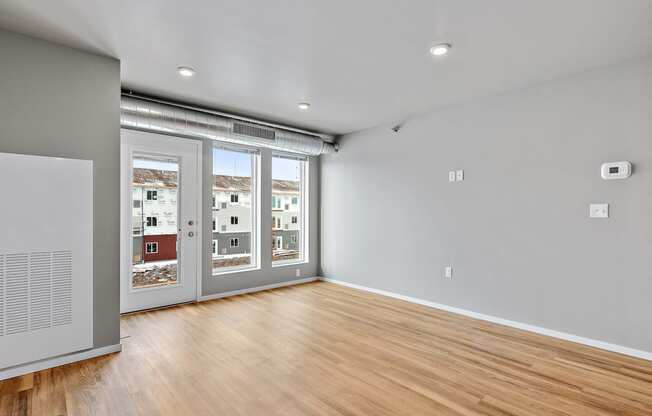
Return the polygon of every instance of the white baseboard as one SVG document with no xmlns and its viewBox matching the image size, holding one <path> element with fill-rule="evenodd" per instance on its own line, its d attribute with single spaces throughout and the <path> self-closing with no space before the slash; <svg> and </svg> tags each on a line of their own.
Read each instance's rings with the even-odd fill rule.
<svg viewBox="0 0 652 416">
<path fill-rule="evenodd" d="M 212 300 L 233 296 L 244 294 L 251 293 L 273 289 L 283 287 L 306 283 L 318 280 L 320 279 L 316 277 L 308 277 L 310 278 L 305 278 L 289 281 L 272 284 L 261 286 L 243 289 L 227 292 L 218 293 L 199 297 L 198 302 L 202 302 Z"/>
<path fill-rule="evenodd" d="M 588 338 L 519 322 L 483 314 L 459 308 L 433 302 L 391 292 L 359 285 L 329 278 L 322 278 L 321 280 L 328 282 L 390 297 L 450 312 L 469 317 L 503 325 L 543 335 L 577 343 L 646 360 L 652 361 L 652 353 L 602 341 Z"/>
<path fill-rule="evenodd" d="M 91 349 L 38 361 L 26 364 L 0 370 L 0 381 L 19 376 L 75 362 L 85 360 L 112 353 L 119 352 L 123 349 L 121 343 L 107 346 Z"/>
</svg>

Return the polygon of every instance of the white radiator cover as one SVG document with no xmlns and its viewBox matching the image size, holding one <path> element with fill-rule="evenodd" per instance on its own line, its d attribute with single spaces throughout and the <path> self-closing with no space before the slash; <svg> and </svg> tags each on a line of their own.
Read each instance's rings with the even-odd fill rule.
<svg viewBox="0 0 652 416">
<path fill-rule="evenodd" d="M 0 369 L 6 368 L 91 348 L 93 341 L 93 167 L 92 161 L 0 153 L 0 188 L 2 197 L 0 208 Z"/>
</svg>

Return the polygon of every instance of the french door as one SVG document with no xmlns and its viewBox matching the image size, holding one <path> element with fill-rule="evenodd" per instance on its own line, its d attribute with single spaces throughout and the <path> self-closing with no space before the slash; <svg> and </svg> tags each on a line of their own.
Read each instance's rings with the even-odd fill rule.
<svg viewBox="0 0 652 416">
<path fill-rule="evenodd" d="M 201 218 L 201 142 L 151 133 L 122 129 L 121 134 L 121 234 L 121 313 L 164 306 L 196 300 L 198 283 L 201 273 L 201 228 L 199 222 Z"/>
</svg>

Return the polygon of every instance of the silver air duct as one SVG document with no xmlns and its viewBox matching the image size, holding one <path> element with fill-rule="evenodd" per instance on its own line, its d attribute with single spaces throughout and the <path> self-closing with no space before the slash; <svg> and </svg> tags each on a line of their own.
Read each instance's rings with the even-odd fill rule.
<svg viewBox="0 0 652 416">
<path fill-rule="evenodd" d="M 121 127 L 131 129 L 192 138 L 216 140 L 226 142 L 263 147 L 300 154 L 314 156 L 326 153 L 333 153 L 337 151 L 337 145 L 323 140 L 317 136 L 288 130 L 264 124 L 192 108 L 170 104 L 144 98 L 122 95 L 121 100 Z"/>
</svg>

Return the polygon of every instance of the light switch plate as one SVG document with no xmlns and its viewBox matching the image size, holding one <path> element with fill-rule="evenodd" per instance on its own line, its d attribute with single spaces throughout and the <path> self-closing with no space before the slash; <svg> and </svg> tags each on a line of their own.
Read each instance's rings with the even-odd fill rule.
<svg viewBox="0 0 652 416">
<path fill-rule="evenodd" d="M 456 173 L 456 180 L 459 181 L 463 181 L 464 179 L 464 170 L 457 170 Z"/>
<path fill-rule="evenodd" d="M 456 178 L 456 172 L 454 171 L 449 171 L 448 176 L 449 182 L 455 182 Z"/>
<path fill-rule="evenodd" d="M 590 204 L 590 218 L 608 218 L 609 216 L 609 204 L 603 203 L 599 203 L 601 204 Z"/>
<path fill-rule="evenodd" d="M 445 272 L 444 277 L 447 278 L 452 278 L 452 266 L 446 266 L 445 268 Z"/>
</svg>

